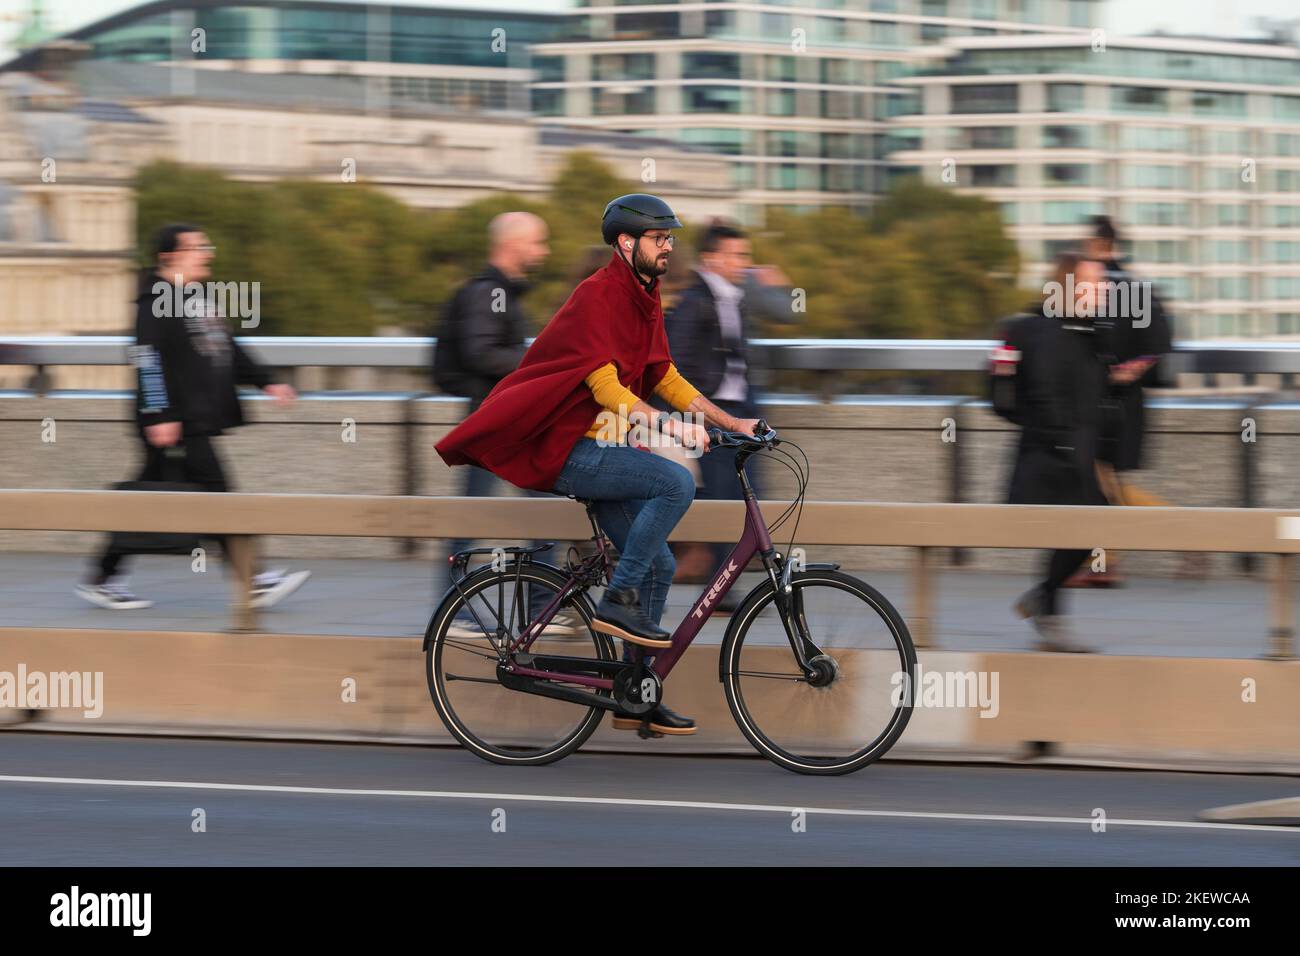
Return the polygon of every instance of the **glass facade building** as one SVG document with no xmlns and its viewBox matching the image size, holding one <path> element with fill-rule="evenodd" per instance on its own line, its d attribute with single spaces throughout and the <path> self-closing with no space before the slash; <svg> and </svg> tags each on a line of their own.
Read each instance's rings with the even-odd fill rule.
<svg viewBox="0 0 1300 956">
<path fill-rule="evenodd" d="M 1083 36 L 1100 23 L 1100 0 L 768 0 L 748 2 L 655 3 L 644 0 L 581 0 L 569 18 L 564 39 L 534 47 L 533 110 L 540 115 L 701 146 L 727 154 L 744 219 L 757 223 L 769 206 L 803 209 L 825 204 L 866 207 L 901 171 L 887 160 L 892 150 L 909 143 L 910 131 L 892 126 L 892 119 L 920 111 L 916 91 L 893 82 L 930 62 L 925 46 L 958 36 L 1017 36 L 1059 32 Z M 973 92 L 967 105 L 972 111 L 1005 109 L 1000 91 Z"/>
<path fill-rule="evenodd" d="M 1079 245 L 1087 215 L 1107 212 L 1123 230 L 1140 276 L 1155 282 L 1176 305 L 1182 339 L 1300 335 L 1300 283 L 1293 282 L 1300 248 L 1300 51 L 1295 46 L 1168 37 L 1112 38 L 1098 49 L 1089 39 L 1058 37 L 949 40 L 931 60 L 895 82 L 916 92 L 925 109 L 892 120 L 907 133 L 907 145 L 891 154 L 890 162 L 940 184 L 945 160 L 957 170 L 956 188 L 978 192 L 1001 204 L 1009 229 L 1018 239 L 1031 281 L 1044 275 L 1054 254 Z"/>
</svg>

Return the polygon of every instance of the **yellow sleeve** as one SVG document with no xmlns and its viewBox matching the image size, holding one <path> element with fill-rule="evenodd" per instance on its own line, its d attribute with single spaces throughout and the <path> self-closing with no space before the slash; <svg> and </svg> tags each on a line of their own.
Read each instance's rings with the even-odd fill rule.
<svg viewBox="0 0 1300 956">
<path fill-rule="evenodd" d="M 616 366 L 612 363 L 607 363 L 586 377 L 585 381 L 599 404 L 604 408 L 624 417 L 631 413 L 632 408 L 640 399 L 635 393 L 619 382 Z"/>
<path fill-rule="evenodd" d="M 682 376 L 674 364 L 670 363 L 667 372 L 654 389 L 655 393 L 664 399 L 678 411 L 685 412 L 691 403 L 701 393 Z"/>
</svg>

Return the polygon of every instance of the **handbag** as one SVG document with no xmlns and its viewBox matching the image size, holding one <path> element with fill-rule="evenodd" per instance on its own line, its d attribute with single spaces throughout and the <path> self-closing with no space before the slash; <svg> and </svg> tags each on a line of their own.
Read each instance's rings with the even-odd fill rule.
<svg viewBox="0 0 1300 956">
<path fill-rule="evenodd" d="M 118 531 L 111 534 L 110 549 L 120 553 L 137 554 L 180 554 L 189 555 L 201 545 L 202 535 L 188 532 Z M 161 492 L 202 492 L 206 490 L 203 486 L 183 481 L 185 453 L 182 447 L 174 446 L 164 450 L 163 481 L 129 481 L 119 482 L 111 486 L 115 490 Z"/>
</svg>

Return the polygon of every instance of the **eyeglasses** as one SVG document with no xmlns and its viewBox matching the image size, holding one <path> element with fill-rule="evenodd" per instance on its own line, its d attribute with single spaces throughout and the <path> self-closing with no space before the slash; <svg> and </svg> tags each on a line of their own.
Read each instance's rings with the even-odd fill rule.
<svg viewBox="0 0 1300 956">
<path fill-rule="evenodd" d="M 676 237 L 672 235 L 660 236 L 654 236 L 644 235 L 643 238 L 650 238 L 654 243 L 657 248 L 663 248 L 666 243 L 671 249 L 675 244 Z"/>
</svg>

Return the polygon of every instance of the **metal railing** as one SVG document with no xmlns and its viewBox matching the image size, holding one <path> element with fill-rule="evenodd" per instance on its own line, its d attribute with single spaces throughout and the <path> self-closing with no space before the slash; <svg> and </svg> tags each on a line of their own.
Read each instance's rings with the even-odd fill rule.
<svg viewBox="0 0 1300 956">
<path fill-rule="evenodd" d="M 999 342 L 991 340 L 857 339 L 754 339 L 748 344 L 755 359 L 769 369 L 799 371 L 889 371 L 978 372 L 987 368 L 989 350 Z M 429 368 L 437 339 L 422 337 L 280 337 L 246 336 L 238 339 L 260 363 L 283 367 Z M 1180 344 L 1163 360 L 1170 375 L 1186 373 L 1289 374 L 1300 372 L 1300 342 L 1270 342 L 1199 341 Z M 120 366 L 130 364 L 128 349 L 134 340 L 127 336 L 0 336 L 0 365 L 30 366 L 39 369 L 50 366 Z"/>
</svg>

